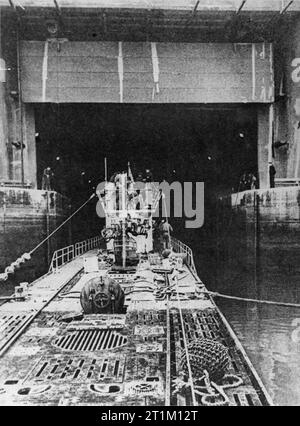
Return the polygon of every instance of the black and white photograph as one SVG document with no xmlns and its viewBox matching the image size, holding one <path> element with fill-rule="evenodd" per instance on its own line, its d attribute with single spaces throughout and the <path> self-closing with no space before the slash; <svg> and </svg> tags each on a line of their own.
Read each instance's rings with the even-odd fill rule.
<svg viewBox="0 0 300 426">
<path fill-rule="evenodd" d="M 0 407 L 49 406 L 92 407 L 96 424 L 176 421 L 200 423 L 203 407 L 300 406 L 300 0 L 0 0 Z"/>
</svg>

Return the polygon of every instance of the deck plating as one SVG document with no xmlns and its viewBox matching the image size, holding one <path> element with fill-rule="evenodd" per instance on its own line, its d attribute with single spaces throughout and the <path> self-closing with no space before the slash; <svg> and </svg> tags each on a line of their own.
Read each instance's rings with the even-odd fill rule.
<svg viewBox="0 0 300 426">
<path fill-rule="evenodd" d="M 162 298 L 162 290 L 169 286 L 161 278 L 165 276 L 157 272 L 157 258 L 154 266 L 148 261 L 140 262 L 134 275 L 118 274 L 119 283 L 124 287 L 126 313 L 113 315 L 81 315 L 80 292 L 87 281 L 96 276 L 98 272 L 78 273 L 83 262 L 81 257 L 60 268 L 60 272 L 41 278 L 31 290 L 31 295 L 26 301 L 5 303 L 0 309 L 0 315 L 4 322 L 10 314 L 13 327 L 17 315 L 24 319 L 25 312 L 33 314 L 26 329 L 7 331 L 18 334 L 3 355 L 0 367 L 0 403 L 6 405 L 138 405 L 146 406 L 191 404 L 191 393 L 188 389 L 184 394 L 173 393 L 172 381 L 178 377 L 181 354 L 184 342 L 177 296 L 169 285 L 170 290 Z M 225 389 L 231 405 L 267 405 L 269 401 L 243 353 L 238 348 L 231 332 L 224 323 L 212 301 L 201 293 L 203 286 L 185 264 L 179 274 L 178 289 L 187 342 L 200 338 L 209 338 L 221 342 L 228 348 L 230 359 L 229 372 L 242 378 L 244 384 L 237 388 Z M 202 405 L 200 395 L 196 403 Z M 86 255 L 95 256 L 95 250 Z M 55 290 L 51 289 L 55 280 Z"/>
</svg>

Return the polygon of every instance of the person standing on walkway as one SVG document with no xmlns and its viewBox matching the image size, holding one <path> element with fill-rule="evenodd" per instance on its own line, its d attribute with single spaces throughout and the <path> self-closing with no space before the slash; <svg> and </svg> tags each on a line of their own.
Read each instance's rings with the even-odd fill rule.
<svg viewBox="0 0 300 426">
<path fill-rule="evenodd" d="M 269 167 L 270 184 L 270 188 L 275 188 L 275 180 L 276 170 L 272 162 L 271 164 L 270 162 Z"/>
<path fill-rule="evenodd" d="M 170 244 L 171 232 L 173 232 L 173 229 L 169 222 L 167 220 L 163 220 L 160 226 L 160 230 L 162 235 L 163 249 L 168 249 L 170 248 Z"/>
<path fill-rule="evenodd" d="M 44 169 L 44 170 L 42 178 L 42 190 L 51 191 L 53 190 L 53 182 L 54 174 L 51 169 L 52 168 L 48 167 Z"/>
</svg>

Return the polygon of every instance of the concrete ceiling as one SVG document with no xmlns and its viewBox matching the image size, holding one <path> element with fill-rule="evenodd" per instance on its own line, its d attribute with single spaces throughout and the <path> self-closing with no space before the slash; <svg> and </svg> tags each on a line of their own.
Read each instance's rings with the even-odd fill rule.
<svg viewBox="0 0 300 426">
<path fill-rule="evenodd" d="M 245 0 L 181 0 L 0 0 L 0 6 L 14 6 L 24 8 L 36 7 L 41 8 L 57 6 L 61 8 L 116 8 L 137 9 L 176 10 L 182 10 L 193 11 L 196 5 L 197 10 L 226 11 L 236 11 L 242 9 L 246 11 L 283 11 L 287 6 L 289 11 L 300 11 L 300 0 Z"/>
<path fill-rule="evenodd" d="M 300 7 L 300 1 L 292 2 L 279 0 L 253 1 L 209 1 L 181 0 L 166 1 L 160 0 L 57 0 L 0 0 L 2 7 L 2 16 L 13 18 L 17 14 L 21 19 L 21 38 L 27 40 L 44 40 L 50 37 L 56 37 L 79 41 L 84 40 L 165 41 L 220 42 L 248 42 L 273 41 L 275 35 L 285 34 L 292 20 L 299 16 L 300 12 L 296 12 L 296 8 Z M 47 29 L 52 22 L 57 22 L 58 31 L 53 35 Z"/>
</svg>

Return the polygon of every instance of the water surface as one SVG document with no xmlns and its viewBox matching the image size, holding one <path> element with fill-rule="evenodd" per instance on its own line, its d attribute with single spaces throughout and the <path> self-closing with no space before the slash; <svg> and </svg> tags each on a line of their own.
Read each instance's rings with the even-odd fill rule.
<svg viewBox="0 0 300 426">
<path fill-rule="evenodd" d="M 216 302 L 234 329 L 276 405 L 300 405 L 300 309 L 273 306 L 226 300 L 217 298 Z M 207 278 L 206 284 L 211 290 L 242 297 L 285 302 L 300 303 L 300 264 L 299 260 L 300 246 L 292 244 L 283 248 L 264 242 L 256 258 L 254 252 L 244 258 L 238 255 L 239 251 L 231 250 L 229 258 L 215 262 L 212 258 L 198 266 Z"/>
</svg>

